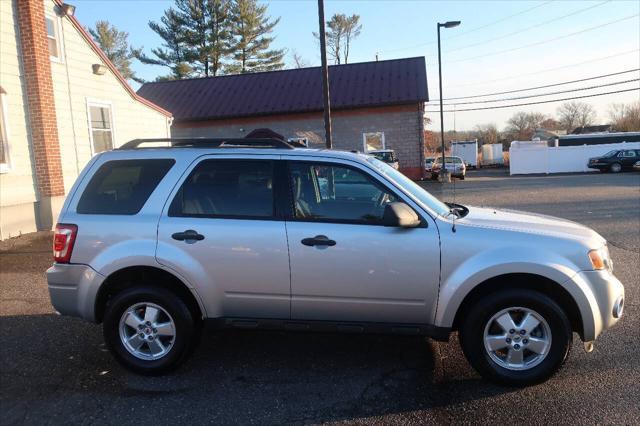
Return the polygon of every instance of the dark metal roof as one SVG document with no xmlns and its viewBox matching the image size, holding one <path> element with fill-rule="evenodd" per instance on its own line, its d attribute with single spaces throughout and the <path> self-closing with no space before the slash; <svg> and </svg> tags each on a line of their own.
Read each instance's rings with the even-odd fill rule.
<svg viewBox="0 0 640 426">
<path fill-rule="evenodd" d="M 138 90 L 138 94 L 172 113 L 176 121 L 210 120 L 243 117 L 320 111 L 323 109 L 321 67 L 312 67 L 279 71 L 146 83 Z M 333 109 L 348 109 L 418 103 L 428 101 L 425 57 L 411 58 L 330 66 L 329 71 L 331 104 Z"/>
</svg>

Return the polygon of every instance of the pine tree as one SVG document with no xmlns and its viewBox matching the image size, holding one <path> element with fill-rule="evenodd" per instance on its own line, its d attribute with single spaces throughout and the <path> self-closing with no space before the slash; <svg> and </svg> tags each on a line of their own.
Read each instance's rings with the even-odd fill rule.
<svg viewBox="0 0 640 426">
<path fill-rule="evenodd" d="M 95 28 L 89 28 L 88 30 L 96 42 L 109 59 L 126 79 L 141 82 L 136 76 L 131 67 L 131 61 L 139 54 L 140 50 L 132 48 L 128 42 L 128 32 L 120 31 L 107 21 L 96 21 Z"/>
<path fill-rule="evenodd" d="M 228 56 L 231 42 L 231 35 L 229 29 L 229 18 L 230 0 L 175 0 L 175 7 L 167 10 L 159 23 L 153 22 L 149 23 L 150 28 L 163 38 L 165 49 L 153 49 L 152 52 L 157 58 L 141 57 L 142 61 L 149 64 L 168 66 L 172 69 L 172 75 L 166 78 L 183 78 L 191 76 L 214 76 L 221 71 L 224 58 Z"/>
<path fill-rule="evenodd" d="M 234 62 L 226 67 L 227 73 L 245 73 L 276 70 L 281 70 L 284 66 L 283 58 L 286 50 L 270 50 L 269 47 L 275 38 L 270 35 L 273 29 L 278 23 L 280 19 L 271 20 L 267 15 L 267 5 L 258 5 L 257 0 L 234 0 L 232 4 L 231 21 L 231 32 L 234 38 L 234 43 L 231 48 Z"/>
<path fill-rule="evenodd" d="M 160 77 L 156 80 L 169 80 L 186 78 L 190 77 L 192 70 L 188 63 L 189 59 L 189 54 L 188 47 L 185 42 L 184 24 L 179 14 L 172 7 L 165 11 L 160 23 L 154 22 L 149 22 L 149 27 L 155 32 L 164 40 L 163 47 L 150 49 L 155 58 L 150 57 L 141 52 L 136 56 L 140 61 L 146 64 L 157 65 L 167 67 L 171 70 L 171 74 Z"/>
</svg>

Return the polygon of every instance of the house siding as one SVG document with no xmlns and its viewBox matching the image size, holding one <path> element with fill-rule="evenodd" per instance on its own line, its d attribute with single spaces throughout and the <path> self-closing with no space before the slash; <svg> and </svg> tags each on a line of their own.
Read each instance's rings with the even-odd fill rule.
<svg viewBox="0 0 640 426">
<path fill-rule="evenodd" d="M 91 158 L 92 152 L 87 101 L 92 100 L 111 105 L 113 128 L 113 146 L 117 147 L 132 139 L 147 137 L 170 137 L 170 116 L 136 98 L 108 67 L 104 75 L 93 75 L 92 64 L 104 64 L 101 57 L 69 18 L 64 17 L 59 20 L 63 58 L 60 62 L 45 58 L 50 65 L 51 75 L 46 83 L 52 95 L 46 99 L 47 117 L 54 117 L 50 124 L 46 148 L 57 150 L 58 165 L 47 171 L 55 178 L 48 184 L 55 184 L 55 190 L 38 181 L 36 170 L 41 170 L 36 152 L 34 133 L 38 130 L 31 119 L 33 115 L 29 110 L 29 94 L 32 87 L 25 72 L 28 60 L 22 56 L 24 52 L 21 39 L 29 41 L 34 35 L 27 32 L 21 33 L 20 12 L 27 2 L 30 8 L 40 9 L 37 13 L 52 17 L 56 16 L 56 3 L 52 0 L 15 0 L 0 2 L 0 85 L 6 91 L 7 121 L 10 169 L 0 174 L 0 240 L 40 229 L 50 229 L 51 223 L 43 220 L 42 207 L 49 208 L 48 216 L 54 224 L 64 198 L 82 169 Z M 46 43 L 41 37 L 33 43 Z M 57 131 L 57 138 L 51 135 Z M 44 32 L 44 19 L 41 25 Z"/>
<path fill-rule="evenodd" d="M 103 64 L 102 60 L 83 37 L 67 19 L 61 19 L 62 41 L 65 58 L 62 62 L 51 61 L 56 114 L 58 118 L 57 125 L 61 150 L 63 154 L 63 171 L 65 191 L 69 191 L 79 173 L 92 156 L 90 129 L 88 120 L 87 101 L 96 101 L 111 105 L 113 124 L 113 144 L 115 148 L 134 138 L 170 137 L 168 118 L 150 107 L 134 100 L 109 69 L 104 75 L 97 75 L 92 73 L 92 64 Z M 55 3 L 50 0 L 45 0 L 45 15 L 55 16 Z"/>
<path fill-rule="evenodd" d="M 410 177 L 417 179 L 422 177 L 422 150 L 424 145 L 423 118 L 424 113 L 421 104 L 389 107 L 370 108 L 332 112 L 332 132 L 334 149 L 363 151 L 363 133 L 376 132 L 384 132 L 386 148 L 395 150 L 399 158 L 401 170 Z M 286 137 L 308 137 L 310 147 L 320 148 L 324 146 L 324 123 L 322 113 L 307 113 L 223 120 L 190 122 L 176 122 L 172 129 L 173 137 L 242 137 L 257 128 L 268 128 Z"/>
<path fill-rule="evenodd" d="M 9 171 L 0 174 L 0 238 L 8 237 L 8 230 L 20 230 L 17 232 L 32 232 L 36 230 L 36 217 L 33 205 L 37 200 L 34 165 L 31 155 L 30 143 L 25 142 L 31 139 L 29 124 L 29 115 L 26 98 L 26 88 L 23 78 L 24 74 L 20 53 L 21 52 L 16 2 L 0 1 L 0 85 L 6 92 L 5 99 L 7 108 L 6 113 L 7 122 L 6 127 L 9 150 Z"/>
</svg>

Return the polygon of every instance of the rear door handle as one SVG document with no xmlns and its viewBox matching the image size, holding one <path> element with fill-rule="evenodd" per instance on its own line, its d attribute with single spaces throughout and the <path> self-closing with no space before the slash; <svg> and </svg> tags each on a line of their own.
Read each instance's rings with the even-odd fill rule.
<svg viewBox="0 0 640 426">
<path fill-rule="evenodd" d="M 318 235 L 312 238 L 306 238 L 301 240 L 301 244 L 308 246 L 334 246 L 336 245 L 336 241 L 332 240 L 327 237 L 323 235 Z"/>
<path fill-rule="evenodd" d="M 172 238 L 179 241 L 185 241 L 188 243 L 192 243 L 196 241 L 202 241 L 205 237 L 194 230 L 187 230 L 183 232 L 179 232 L 172 234 Z"/>
</svg>

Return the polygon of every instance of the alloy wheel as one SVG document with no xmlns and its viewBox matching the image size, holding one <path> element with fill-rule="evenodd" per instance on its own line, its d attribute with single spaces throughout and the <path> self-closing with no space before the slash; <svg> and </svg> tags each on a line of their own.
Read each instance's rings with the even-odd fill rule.
<svg viewBox="0 0 640 426">
<path fill-rule="evenodd" d="M 173 319 L 169 313 L 159 305 L 148 302 L 141 302 L 131 306 L 125 310 L 120 319 L 119 330 L 120 340 L 129 353 L 142 360 L 157 360 L 169 353 L 175 341 L 176 333 L 176 327 Z"/>
<path fill-rule="evenodd" d="M 550 328 L 546 320 L 538 313 L 532 309 L 521 307 L 512 307 L 502 310 L 492 316 L 485 326 L 483 339 L 485 348 L 490 358 L 499 366 L 509 370 L 528 370 L 540 364 L 548 354 L 551 346 L 552 336 Z"/>
</svg>

